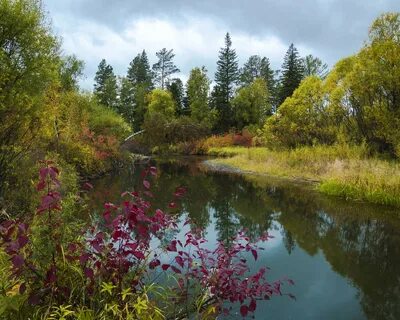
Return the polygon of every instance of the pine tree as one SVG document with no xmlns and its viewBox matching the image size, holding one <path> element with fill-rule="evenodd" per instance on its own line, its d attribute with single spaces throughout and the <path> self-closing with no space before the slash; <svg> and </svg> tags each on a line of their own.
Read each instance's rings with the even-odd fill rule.
<svg viewBox="0 0 400 320">
<path fill-rule="evenodd" d="M 178 78 L 175 78 L 170 81 L 167 82 L 167 90 L 171 93 L 176 105 L 176 111 L 178 115 L 182 115 L 185 113 L 184 106 L 184 88 L 182 80 Z"/>
<path fill-rule="evenodd" d="M 299 85 L 303 78 L 303 64 L 298 52 L 292 43 L 285 55 L 281 73 L 278 100 L 278 105 L 282 104 L 286 98 L 291 96 L 294 91 Z"/>
<path fill-rule="evenodd" d="M 100 103 L 103 105 L 113 109 L 117 109 L 118 105 L 117 94 L 117 80 L 111 65 L 108 65 L 105 59 L 102 59 L 98 67 L 98 71 L 96 73 L 94 80 L 95 80 L 94 89 L 94 94 Z"/>
<path fill-rule="evenodd" d="M 167 81 L 171 75 L 180 72 L 180 71 L 173 62 L 173 57 L 174 59 L 175 55 L 172 50 L 174 49 L 168 50 L 165 47 L 156 53 L 157 59 L 158 57 L 158 62 L 153 65 L 153 69 L 155 76 L 156 81 L 159 85 L 161 89 L 164 89 Z"/>
<path fill-rule="evenodd" d="M 132 61 L 129 66 L 127 74 L 127 78 L 134 86 L 138 84 L 147 84 L 149 90 L 153 90 L 153 72 L 151 71 L 146 52 L 143 49 L 142 53 L 137 55 Z"/>
<path fill-rule="evenodd" d="M 219 59 L 217 63 L 217 69 L 215 76 L 216 87 L 213 93 L 213 101 L 217 103 L 216 107 L 219 112 L 219 123 L 218 125 L 220 130 L 230 129 L 228 128 L 233 125 L 233 111 L 230 102 L 234 94 L 235 86 L 238 82 L 239 78 L 239 71 L 236 51 L 232 47 L 232 41 L 228 32 L 225 37 L 225 47 L 221 48 L 219 54 Z"/>
<path fill-rule="evenodd" d="M 129 124 L 133 127 L 134 121 L 134 112 L 135 102 L 134 87 L 132 83 L 128 78 L 125 77 L 120 80 L 119 101 L 118 111 Z"/>
<path fill-rule="evenodd" d="M 133 127 L 135 131 L 140 130 L 144 120 L 144 115 L 146 112 L 146 95 L 154 88 L 153 79 L 154 75 L 150 67 L 145 49 L 142 53 L 137 55 L 131 62 L 127 72 L 126 81 L 122 81 L 120 96 L 120 106 L 121 114 L 123 114 L 127 120 Z"/>
</svg>

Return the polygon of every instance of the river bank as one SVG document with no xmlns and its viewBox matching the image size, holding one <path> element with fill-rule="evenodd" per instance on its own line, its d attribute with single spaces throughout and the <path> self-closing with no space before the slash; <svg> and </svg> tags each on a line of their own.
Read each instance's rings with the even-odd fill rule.
<svg viewBox="0 0 400 320">
<path fill-rule="evenodd" d="M 314 184 L 317 190 L 329 195 L 342 197 L 347 199 L 360 200 L 378 204 L 400 207 L 400 166 L 397 162 L 367 157 L 361 147 L 334 146 L 330 147 L 305 147 L 288 151 L 273 151 L 263 148 L 226 147 L 222 148 L 210 148 L 208 154 L 219 158 L 208 161 L 209 166 L 218 166 L 218 170 L 231 170 L 248 174 L 260 174 L 287 178 L 298 181 L 306 181 Z"/>
</svg>

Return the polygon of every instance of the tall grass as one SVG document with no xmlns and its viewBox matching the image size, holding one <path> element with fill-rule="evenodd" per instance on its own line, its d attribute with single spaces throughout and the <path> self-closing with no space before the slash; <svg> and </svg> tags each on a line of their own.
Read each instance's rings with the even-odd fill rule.
<svg viewBox="0 0 400 320">
<path fill-rule="evenodd" d="M 241 147 L 209 148 L 209 154 L 224 157 L 213 160 L 214 163 L 231 166 L 242 170 L 259 174 L 265 174 L 291 178 L 316 181 L 318 190 L 326 194 L 367 201 L 380 204 L 400 206 L 400 163 L 368 157 L 366 146 L 350 146 L 342 143 L 341 145 L 325 146 L 303 147 L 292 150 L 275 151 L 264 148 L 247 148 Z"/>
</svg>

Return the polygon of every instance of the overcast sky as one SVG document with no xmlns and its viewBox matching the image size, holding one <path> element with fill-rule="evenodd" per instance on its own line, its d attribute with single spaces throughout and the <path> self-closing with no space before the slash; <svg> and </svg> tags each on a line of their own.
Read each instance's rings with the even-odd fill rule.
<svg viewBox="0 0 400 320">
<path fill-rule="evenodd" d="M 302 56 L 310 53 L 321 58 L 331 66 L 339 59 L 357 52 L 366 39 L 369 25 L 379 14 L 389 11 L 400 11 L 400 0 L 157 0 L 44 0 L 45 9 L 50 13 L 55 33 L 63 38 L 63 49 L 65 54 L 76 54 L 80 59 L 85 61 L 85 78 L 81 84 L 86 89 L 92 89 L 94 75 L 101 59 L 105 58 L 113 67 L 117 75 L 125 75 L 130 61 L 145 48 L 151 64 L 155 63 L 155 52 L 162 48 L 173 49 L 176 55 L 175 62 L 181 70 L 180 77 L 185 81 L 191 68 L 204 65 L 208 69 L 211 80 L 214 76 L 219 48 L 223 46 L 225 32 L 231 32 L 233 46 L 236 50 L 241 64 L 252 54 L 258 54 L 269 58 L 274 68 L 280 68 L 283 57 L 290 43 L 294 43 Z"/>
</svg>

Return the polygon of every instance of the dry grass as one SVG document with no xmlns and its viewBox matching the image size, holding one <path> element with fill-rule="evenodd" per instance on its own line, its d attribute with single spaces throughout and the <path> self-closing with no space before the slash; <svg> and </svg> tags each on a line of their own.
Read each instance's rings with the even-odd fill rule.
<svg viewBox="0 0 400 320">
<path fill-rule="evenodd" d="M 241 147 L 211 148 L 209 154 L 228 158 L 221 158 L 212 160 L 216 163 L 231 166 L 246 171 L 263 174 L 300 179 L 305 179 L 318 182 L 318 189 L 327 194 L 341 196 L 347 198 L 364 200 L 379 204 L 392 205 L 400 207 L 400 163 L 367 157 L 365 147 L 352 147 L 345 145 L 338 145 L 329 147 L 322 146 L 298 148 L 294 150 L 274 151 L 263 148 L 245 148 Z"/>
</svg>

